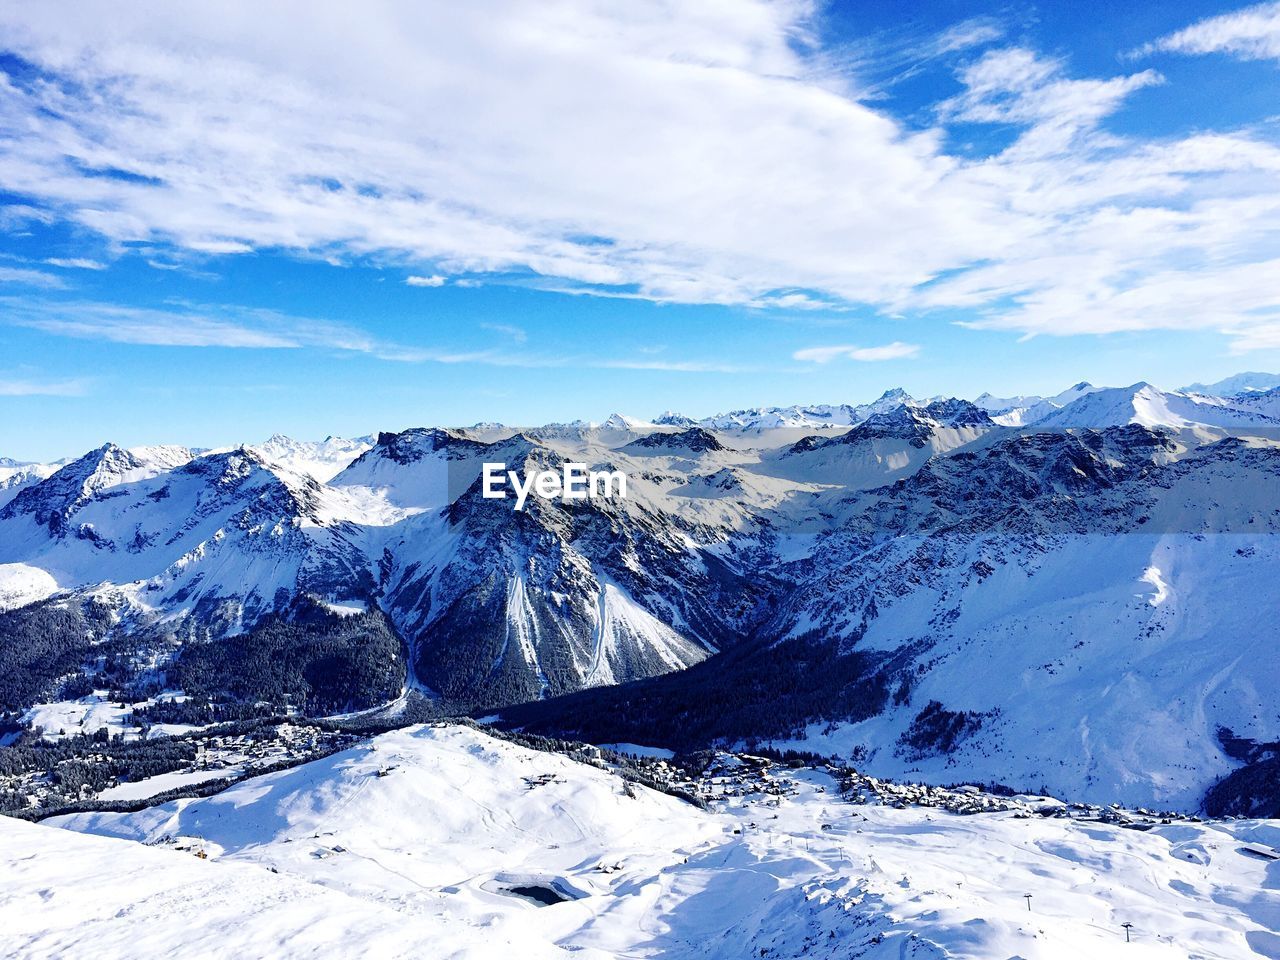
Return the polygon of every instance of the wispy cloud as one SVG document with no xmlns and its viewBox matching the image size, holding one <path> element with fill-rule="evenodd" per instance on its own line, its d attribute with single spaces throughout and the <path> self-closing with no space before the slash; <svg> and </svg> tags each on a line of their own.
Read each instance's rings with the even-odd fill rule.
<svg viewBox="0 0 1280 960">
<path fill-rule="evenodd" d="M 1006 33 L 1006 25 L 991 17 L 982 16 L 963 20 L 940 32 L 927 32 L 907 26 L 833 45 L 816 47 L 809 57 L 807 79 L 834 89 L 844 89 L 864 103 L 881 99 L 894 87 L 920 74 L 937 63 L 1002 39 Z"/>
<path fill-rule="evenodd" d="M 433 288 L 445 285 L 447 278 L 443 276 L 437 275 L 424 276 L 422 275 L 409 275 L 404 282 L 408 286 Z"/>
<path fill-rule="evenodd" d="M 1136 90 L 1164 82 L 1160 74 L 1151 70 L 1105 80 L 1071 78 L 1067 76 L 1062 63 L 1025 48 L 1009 48 L 990 51 L 960 72 L 964 92 L 940 106 L 943 116 L 974 123 L 1017 125 L 1026 128 L 1010 154 L 1027 160 L 1057 155 L 1082 147 L 1077 138 L 1093 131 L 1101 120 L 1116 111 L 1120 104 Z"/>
<path fill-rule="evenodd" d="M 976 17 L 961 22 L 943 32 L 932 44 L 932 52 L 936 54 L 951 53 L 970 49 L 999 40 L 1005 35 L 1005 28 L 997 21 L 988 17 Z"/>
<path fill-rule="evenodd" d="M 43 262 L 49 265 L 66 269 L 82 269 L 98 271 L 107 269 L 107 265 L 99 261 L 86 258 L 48 258 Z"/>
<path fill-rule="evenodd" d="M 60 277 L 43 271 L 25 268 L 9 267 L 0 266 L 0 284 L 10 284 L 34 287 L 54 289 L 64 287 L 65 283 Z"/>
<path fill-rule="evenodd" d="M 516 343 L 525 343 L 528 339 L 527 332 L 523 329 L 513 325 L 497 323 L 490 323 L 486 322 L 479 324 L 481 328 L 502 334 Z"/>
<path fill-rule="evenodd" d="M 51 211 L 26 204 L 6 204 L 0 206 L 0 227 L 10 231 L 25 228 L 34 223 L 49 224 L 57 221 L 58 216 Z"/>
<path fill-rule="evenodd" d="M 24 302 L 9 300 L 5 305 L 5 322 L 59 336 L 150 346 L 276 349 L 321 345 L 339 347 L 359 342 L 360 335 L 354 331 L 335 333 L 335 327 L 324 330 L 316 325 L 278 316 L 241 310 L 220 311 L 148 309 L 97 303 Z"/>
<path fill-rule="evenodd" d="M 863 347 L 855 345 L 840 345 L 820 346 L 801 349 L 794 352 L 792 358 L 798 361 L 824 364 L 839 359 L 848 359 L 865 362 L 876 362 L 912 358 L 918 355 L 921 349 L 919 345 L 896 341 L 888 344 L 871 347 Z"/>
<path fill-rule="evenodd" d="M 7 78 L 0 118 L 0 188 L 108 242 L 224 256 L 252 250 L 291 251 L 340 263 L 359 258 L 422 271 L 404 282 L 429 287 L 492 274 L 531 276 L 551 289 L 668 302 L 830 309 L 866 303 L 883 312 L 967 311 L 970 322 L 1028 333 L 1078 334 L 1137 329 L 1217 329 L 1242 344 L 1261 342 L 1280 320 L 1259 306 L 1259 289 L 1230 287 L 1232 278 L 1261 276 L 1280 255 L 1280 149 L 1269 131 L 1205 132 L 1157 139 L 1117 133 L 1110 121 L 1163 79 L 1150 69 L 1077 77 L 1068 63 L 1025 47 L 997 47 L 1004 29 L 994 21 L 964 21 L 909 55 L 958 58 L 960 93 L 938 107 L 932 129 L 914 130 L 835 81 L 811 3 L 745 0 L 732 4 L 533 4 L 496 0 L 496 5 L 308 7 L 308 43 L 297 44 L 297 10 L 274 5 L 253 6 L 254 44 L 242 42 L 247 7 L 147 8 L 86 1 L 70 19 L 49 3 L 0 7 L 0 32 L 41 75 L 40 83 Z M 1154 43 L 1161 49 L 1272 57 L 1274 4 L 1206 20 Z M 1013 143 L 993 155 L 973 156 L 957 142 L 976 124 L 1011 132 Z M 1213 308 L 1194 314 L 1162 292 L 1173 289 Z M 251 327 L 250 339 L 297 336 Z M 212 122 L 191 124 L 193 106 Z"/>
<path fill-rule="evenodd" d="M 1280 2 L 1255 5 L 1229 13 L 1203 19 L 1185 28 L 1146 44 L 1132 52 L 1131 56 L 1143 56 L 1158 52 L 1189 54 L 1223 53 L 1245 60 L 1280 60 Z"/>
<path fill-rule="evenodd" d="M 476 364 L 501 367 L 626 369 L 695 372 L 736 372 L 744 368 L 718 362 L 653 360 L 594 356 L 580 353 L 549 353 L 526 349 L 526 331 L 510 325 L 485 324 L 509 337 L 516 348 L 494 349 L 470 349 L 445 346 L 406 344 L 375 337 L 361 330 L 327 320 L 295 316 L 275 311 L 224 305 L 177 304 L 166 308 L 145 308 L 93 302 L 68 302 L 9 297 L 0 299 L 0 323 L 37 330 L 56 336 L 138 345 L 184 348 L 254 349 L 279 350 L 312 349 L 362 355 L 394 363 Z"/>
<path fill-rule="evenodd" d="M 45 381 L 25 379 L 7 379 L 0 376 L 0 397 L 52 396 L 80 396 L 86 394 L 88 387 L 88 381 L 83 379 L 71 379 L 52 381 Z"/>
<path fill-rule="evenodd" d="M 753 368 L 740 365 L 716 362 L 663 360 L 605 359 L 585 361 L 582 365 L 605 369 L 616 369 L 695 373 L 737 373 L 750 372 Z"/>
</svg>

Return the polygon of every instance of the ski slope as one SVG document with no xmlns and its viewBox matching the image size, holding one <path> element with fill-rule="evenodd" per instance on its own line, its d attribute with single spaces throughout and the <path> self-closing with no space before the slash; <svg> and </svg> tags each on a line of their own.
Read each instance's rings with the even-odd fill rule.
<svg viewBox="0 0 1280 960">
<path fill-rule="evenodd" d="M 706 811 L 623 781 L 602 768 L 500 741 L 467 726 L 409 727 L 320 761 L 246 781 L 214 797 L 170 803 L 134 814 L 81 814 L 38 826 L 0 818 L 0 954 L 14 958 L 305 957 L 324 956 L 433 957 L 918 958 L 1251 958 L 1275 956 L 1280 943 L 1278 862 L 1257 854 L 1280 844 L 1280 825 L 1273 821 L 1178 822 L 1141 831 L 1108 824 L 1000 813 L 959 816 L 928 808 L 851 805 L 836 798 L 830 777 L 816 771 L 789 772 L 788 796 L 729 797 Z M 543 907 L 510 891 L 531 884 L 554 890 L 564 901 Z"/>
</svg>

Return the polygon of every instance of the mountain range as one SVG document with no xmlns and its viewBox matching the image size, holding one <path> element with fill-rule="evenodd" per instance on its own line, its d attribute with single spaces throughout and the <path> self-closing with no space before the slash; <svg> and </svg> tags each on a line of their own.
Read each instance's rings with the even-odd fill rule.
<svg viewBox="0 0 1280 960">
<path fill-rule="evenodd" d="M 16 718 L 103 686 L 124 702 L 177 691 L 210 704 L 259 703 L 308 712 L 371 709 L 399 694 L 429 711 L 485 713 L 536 732 L 676 747 L 761 743 L 853 757 L 875 773 L 942 783 L 969 780 L 1096 800 L 1195 808 L 1210 785 L 1269 763 L 1280 737 L 1276 635 L 1264 612 L 1277 606 L 1280 392 L 1252 375 L 1196 392 L 1078 384 L 1052 397 L 913 398 L 896 389 L 870 403 L 747 409 L 697 420 L 669 412 L 649 422 L 628 417 L 534 427 L 424 428 L 309 444 L 283 437 L 232 449 L 103 446 L 67 463 L 0 466 L 0 708 Z M 529 502 L 523 512 L 481 495 L 480 464 L 500 461 L 517 470 L 557 469 L 569 460 L 628 474 L 627 499 Z"/>
</svg>

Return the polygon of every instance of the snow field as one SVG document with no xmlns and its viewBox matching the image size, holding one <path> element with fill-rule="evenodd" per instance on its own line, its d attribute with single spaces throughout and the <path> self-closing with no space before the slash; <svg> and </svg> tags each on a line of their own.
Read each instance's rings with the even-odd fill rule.
<svg viewBox="0 0 1280 960">
<path fill-rule="evenodd" d="M 796 780 L 796 793 L 774 805 L 737 799 L 708 812 L 622 781 L 599 768 L 499 741 L 471 728 L 443 726 L 400 730 L 329 758 L 243 782 L 212 798 L 179 801 L 134 814 L 78 814 L 39 826 L 0 819 L 0 954 L 16 957 L 319 956 L 572 957 L 1062 958 L 1271 957 L 1280 941 L 1280 863 L 1246 851 L 1245 843 L 1280 844 L 1280 823 L 1259 821 L 1159 825 L 1145 832 L 1096 823 L 998 814 L 959 817 L 928 809 L 855 806 L 839 801 L 827 776 L 816 771 L 778 771 Z M 515 880 L 541 882 L 580 897 L 544 908 L 502 891 Z M 1124 943 L 1124 922 L 1132 923 L 1133 943 Z"/>
</svg>

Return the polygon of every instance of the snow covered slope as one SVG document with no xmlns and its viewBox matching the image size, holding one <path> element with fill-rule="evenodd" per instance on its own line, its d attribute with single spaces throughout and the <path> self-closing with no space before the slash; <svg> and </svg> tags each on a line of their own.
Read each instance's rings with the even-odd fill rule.
<svg viewBox="0 0 1280 960">
<path fill-rule="evenodd" d="M 1226 441 L 1187 453 L 1159 435 L 1130 427 L 1087 436 L 1055 435 L 1011 438 L 971 456 L 933 462 L 891 491 L 870 491 L 853 507 L 854 527 L 824 536 L 814 551 L 848 560 L 816 570 L 812 586 L 796 592 L 782 615 L 793 638 L 817 629 L 864 656 L 874 655 L 892 697 L 874 716 L 827 733 L 816 723 L 801 740 L 811 748 L 858 752 L 882 772 L 943 782 L 963 777 L 1059 791 L 1096 800 L 1160 803 L 1194 810 L 1205 787 L 1237 766 L 1223 751 L 1218 731 L 1225 728 L 1265 743 L 1280 739 L 1280 661 L 1271 655 L 1277 636 L 1260 611 L 1280 601 L 1274 573 L 1280 563 L 1280 533 L 1270 491 L 1280 488 L 1280 448 Z"/>
<path fill-rule="evenodd" d="M 688 730 L 704 739 L 757 740 L 866 758 L 872 769 L 944 783 L 967 777 L 1109 802 L 1160 803 L 1193 810 L 1211 783 L 1240 766 L 1222 744 L 1222 729 L 1263 744 L 1280 740 L 1280 661 L 1270 654 L 1278 637 L 1265 612 L 1280 603 L 1280 521 L 1273 494 L 1280 486 L 1280 446 L 1265 438 L 1200 443 L 1133 424 L 1100 431 L 1025 432 L 981 429 L 948 455 L 928 455 L 878 484 L 868 482 L 874 459 L 844 461 L 846 484 L 813 494 L 810 518 L 782 539 L 782 510 L 775 510 L 766 583 L 786 585 L 754 631 L 757 647 L 724 661 L 725 686 L 706 670 L 646 687 L 512 714 L 512 721 L 594 739 L 690 746 Z M 914 416 L 894 421 L 892 454 L 910 454 L 912 437 L 927 448 L 958 427 L 925 424 Z M 843 437 L 807 445 L 782 460 L 801 460 L 882 440 L 857 438 L 861 426 Z M 673 712 L 688 719 L 676 730 L 664 718 Z M 730 709 L 704 709 L 726 696 Z"/>
<path fill-rule="evenodd" d="M 40 826 L 0 819 L 0 952 L 17 959 L 281 956 L 681 958 L 974 958 L 1161 957 L 1250 958 L 1273 955 L 1280 940 L 1280 906 L 1269 861 L 1245 848 L 1268 849 L 1280 841 L 1280 824 L 1264 821 L 1154 824 L 1143 832 L 1113 824 L 1001 813 L 960 816 L 925 807 L 852 806 L 837 799 L 831 778 L 813 770 L 772 777 L 776 793 L 727 797 L 706 811 L 622 781 L 603 769 L 496 740 L 465 727 L 411 728 L 299 768 L 256 778 L 210 798 L 172 803 L 133 814 L 84 814 Z M 527 898 L 535 894 L 557 902 L 544 907 Z"/>
</svg>

